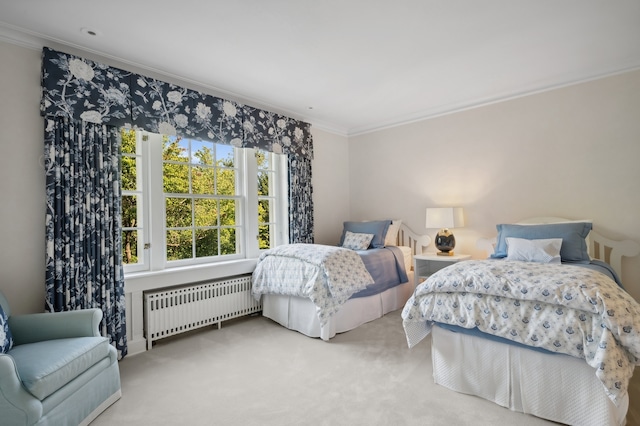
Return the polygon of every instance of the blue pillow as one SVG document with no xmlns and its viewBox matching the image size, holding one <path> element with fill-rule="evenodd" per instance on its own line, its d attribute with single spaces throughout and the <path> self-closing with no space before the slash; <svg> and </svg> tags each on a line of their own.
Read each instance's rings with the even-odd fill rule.
<svg viewBox="0 0 640 426">
<path fill-rule="evenodd" d="M 560 252 L 562 262 L 579 262 L 588 263 L 590 259 L 588 252 L 588 248 L 585 239 L 592 228 L 592 224 L 588 222 L 568 222 L 564 223 L 533 225 L 500 224 L 496 226 L 498 231 L 497 243 L 492 258 L 502 258 L 507 257 L 507 247 L 506 238 L 510 237 L 528 239 L 537 239 L 562 238 L 562 244 Z"/>
<path fill-rule="evenodd" d="M 13 340 L 12 335 L 9 328 L 8 322 L 8 318 L 1 305 L 0 306 L 0 353 L 6 353 L 12 348 L 13 344 Z"/>
<path fill-rule="evenodd" d="M 348 221 L 344 222 L 343 230 L 339 245 L 342 246 L 344 241 L 346 232 L 349 231 L 355 233 L 375 234 L 368 248 L 383 248 L 385 245 L 385 237 L 389 226 L 392 220 L 383 220 L 381 221 L 376 221 L 354 222 Z"/>
</svg>

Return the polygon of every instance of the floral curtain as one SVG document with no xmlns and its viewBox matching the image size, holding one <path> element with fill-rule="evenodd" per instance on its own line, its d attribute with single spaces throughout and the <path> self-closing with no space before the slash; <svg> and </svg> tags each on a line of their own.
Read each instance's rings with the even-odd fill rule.
<svg viewBox="0 0 640 426">
<path fill-rule="evenodd" d="M 46 309 L 51 312 L 90 308 L 101 308 L 103 315 L 100 334 L 110 337 L 111 344 L 115 346 L 121 359 L 127 352 L 124 283 L 121 261 L 121 201 L 119 179 L 120 172 L 119 133 L 116 127 L 79 121 L 64 117 L 46 118 L 45 134 L 46 218 Z"/>
<path fill-rule="evenodd" d="M 41 114 L 46 117 L 68 117 L 77 121 L 82 120 L 93 123 L 120 126 L 130 123 L 131 116 L 130 95 L 130 85 L 131 73 L 125 71 L 44 48 L 43 53 Z"/>
<path fill-rule="evenodd" d="M 290 164 L 296 165 L 290 173 L 289 188 L 289 216 L 296 229 L 290 235 L 290 242 L 313 242 L 312 194 L 310 169 L 313 156 L 313 147 L 310 124 L 281 115 L 220 98 L 53 50 L 45 47 L 43 51 L 43 93 L 41 109 L 44 116 L 62 116 L 90 122 L 145 130 L 156 133 L 208 140 L 240 147 L 257 148 L 271 152 L 287 154 Z M 298 168 L 297 164 L 308 164 L 308 171 Z M 298 169 L 302 174 L 296 175 Z"/>
<path fill-rule="evenodd" d="M 303 157 L 296 157 L 290 156 L 288 164 L 289 174 L 289 238 L 291 243 L 314 243 L 313 203 L 311 202 L 313 190 L 311 183 L 311 159 Z"/>
<path fill-rule="evenodd" d="M 282 115 L 241 104 L 105 65 L 47 48 L 43 48 L 43 92 L 41 109 L 43 116 L 62 116 L 90 122 L 146 130 L 151 132 L 207 140 L 242 147 L 255 148 L 298 157 L 313 158 L 312 137 L 309 124 Z"/>
</svg>

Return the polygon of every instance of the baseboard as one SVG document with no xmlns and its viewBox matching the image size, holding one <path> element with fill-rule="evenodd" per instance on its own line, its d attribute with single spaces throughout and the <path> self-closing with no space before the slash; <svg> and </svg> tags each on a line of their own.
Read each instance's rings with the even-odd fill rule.
<svg viewBox="0 0 640 426">
<path fill-rule="evenodd" d="M 146 343 L 147 345 L 146 340 L 140 340 L 136 341 L 128 341 L 127 344 L 127 356 L 132 356 L 141 353 L 145 352 L 147 350 Z"/>
</svg>

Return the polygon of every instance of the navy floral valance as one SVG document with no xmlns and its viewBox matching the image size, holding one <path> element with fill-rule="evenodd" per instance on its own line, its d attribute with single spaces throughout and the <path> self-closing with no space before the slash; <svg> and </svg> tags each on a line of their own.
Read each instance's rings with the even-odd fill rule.
<svg viewBox="0 0 640 426">
<path fill-rule="evenodd" d="M 282 115 L 230 101 L 151 78 L 50 49 L 45 47 L 43 51 L 42 94 L 41 112 L 44 117 L 61 116 L 88 122 L 145 130 L 150 132 L 212 141 L 242 147 L 254 148 L 312 159 L 313 148 L 310 124 Z"/>
</svg>

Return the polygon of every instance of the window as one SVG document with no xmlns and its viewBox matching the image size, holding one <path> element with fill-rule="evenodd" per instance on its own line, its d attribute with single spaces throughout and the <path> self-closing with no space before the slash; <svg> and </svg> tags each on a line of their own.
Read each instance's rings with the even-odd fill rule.
<svg viewBox="0 0 640 426">
<path fill-rule="evenodd" d="M 283 236 L 289 232 L 284 225 L 288 223 L 287 208 L 279 208 L 287 198 L 286 176 L 286 158 L 282 155 L 278 155 L 264 151 L 258 150 L 255 154 L 258 172 L 257 176 L 258 214 L 258 240 L 260 249 L 269 249 L 289 240 Z"/>
<path fill-rule="evenodd" d="M 160 270 L 173 267 L 255 257 L 259 256 L 259 250 L 270 248 L 287 241 L 286 187 L 286 158 L 281 155 L 204 141 L 123 130 L 122 135 L 123 243 L 123 261 L 126 272 L 149 270 Z"/>
<path fill-rule="evenodd" d="M 142 189 L 146 183 L 144 177 L 141 145 L 139 136 L 132 130 L 121 130 L 122 142 L 121 147 L 122 155 L 121 159 L 122 167 L 122 252 L 124 265 L 143 265 L 147 263 L 144 258 L 144 244 L 143 213 L 144 209 Z"/>
<path fill-rule="evenodd" d="M 241 181 L 233 147 L 206 141 L 198 141 L 173 137 L 163 140 L 163 190 L 165 202 L 165 251 L 167 261 L 242 254 L 242 247 L 238 240 L 242 235 L 243 227 L 241 221 Z"/>
</svg>

